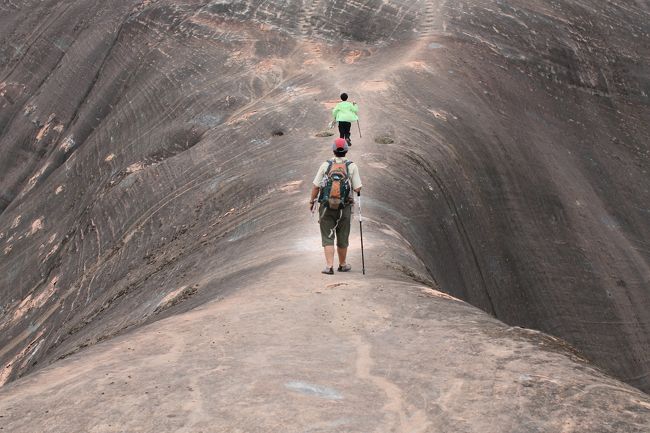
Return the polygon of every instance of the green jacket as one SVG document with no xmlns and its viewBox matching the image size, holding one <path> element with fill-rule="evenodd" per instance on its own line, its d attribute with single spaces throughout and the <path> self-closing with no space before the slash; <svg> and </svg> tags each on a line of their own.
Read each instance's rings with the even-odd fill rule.
<svg viewBox="0 0 650 433">
<path fill-rule="evenodd" d="M 358 110 L 358 106 L 351 103 L 347 101 L 342 101 L 336 105 L 332 112 L 333 118 L 337 121 L 351 122 L 358 121 L 359 119 L 357 114 Z"/>
</svg>

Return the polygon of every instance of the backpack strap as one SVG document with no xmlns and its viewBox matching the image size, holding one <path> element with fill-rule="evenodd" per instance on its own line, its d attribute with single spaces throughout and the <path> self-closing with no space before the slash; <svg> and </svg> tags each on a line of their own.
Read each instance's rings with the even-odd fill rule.
<svg viewBox="0 0 650 433">
<path fill-rule="evenodd" d="M 344 204 L 347 205 L 351 203 L 354 203 L 354 196 L 352 186 L 352 180 L 350 176 L 349 168 L 353 161 L 347 160 L 346 162 L 345 160 L 346 174 L 347 180 L 349 187 L 349 194 L 347 198 L 347 203 Z"/>
<path fill-rule="evenodd" d="M 328 175 L 334 162 L 334 159 L 329 159 L 331 160 L 327 160 L 328 164 L 328 166 L 325 172 L 325 175 Z"/>
<path fill-rule="evenodd" d="M 319 189 L 318 202 L 321 203 L 323 202 L 324 196 L 326 193 L 326 186 L 324 189 L 323 184 L 321 180 L 321 186 Z M 323 179 L 328 176 L 332 166 L 334 162 L 334 158 L 326 161 L 328 164 L 327 168 L 324 174 L 324 178 Z"/>
<path fill-rule="evenodd" d="M 346 162 L 345 160 L 346 172 L 348 178 L 349 180 L 349 167 L 353 162 L 354 161 L 347 160 Z"/>
</svg>

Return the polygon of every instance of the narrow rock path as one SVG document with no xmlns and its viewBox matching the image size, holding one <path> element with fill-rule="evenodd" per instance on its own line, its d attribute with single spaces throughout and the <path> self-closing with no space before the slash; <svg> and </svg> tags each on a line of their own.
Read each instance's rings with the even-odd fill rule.
<svg viewBox="0 0 650 433">
<path fill-rule="evenodd" d="M 642 393 L 604 375 L 551 347 L 547 336 L 508 327 L 472 307 L 415 283 L 405 283 L 378 254 L 378 249 L 396 241 L 388 236 L 368 243 L 371 271 L 365 277 L 360 273 L 358 251 L 352 251 L 353 272 L 329 276 L 318 273 L 322 260 L 317 234 L 306 218 L 296 231 L 293 250 L 279 266 L 250 278 L 250 283 L 237 287 L 229 296 L 182 315 L 170 317 L 70 357 L 0 390 L 1 429 L 15 433 L 39 431 L 94 432 L 136 431 L 145 432 L 248 432 L 252 431 L 319 432 L 431 432 L 608 431 L 645 432 L 650 425 L 650 398 Z"/>
</svg>

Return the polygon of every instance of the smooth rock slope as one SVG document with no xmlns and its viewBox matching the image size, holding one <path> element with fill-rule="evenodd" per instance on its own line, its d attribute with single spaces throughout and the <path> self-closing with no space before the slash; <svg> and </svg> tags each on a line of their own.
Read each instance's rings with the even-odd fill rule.
<svg viewBox="0 0 650 433">
<path fill-rule="evenodd" d="M 236 284 L 234 293 L 186 313 L 175 315 L 81 352 L 0 389 L 0 412 L 3 429 L 14 433 L 49 432 L 374 432 L 474 432 L 479 433 L 552 432 L 646 432 L 650 426 L 650 397 L 601 373 L 580 358 L 567 353 L 561 341 L 531 331 L 506 326 L 481 311 L 420 284 L 395 281 L 386 271 L 364 277 L 358 272 L 344 275 L 307 277 L 294 271 L 299 266 L 318 267 L 318 247 L 297 252 L 271 273 L 254 272 L 254 285 Z M 374 261 L 383 244 L 374 243 L 368 247 Z M 387 235 L 383 236 L 384 245 L 399 246 Z"/>
<path fill-rule="evenodd" d="M 174 324 L 177 315 L 242 290 L 262 290 L 267 278 L 281 279 L 289 266 L 307 280 L 320 278 L 317 228 L 306 216 L 305 196 L 318 163 L 328 156 L 329 138 L 317 138 L 340 91 L 347 89 L 362 108 L 363 138 L 355 137 L 350 157 L 359 163 L 363 177 L 367 241 L 394 238 L 396 243 L 377 243 L 368 259 L 369 275 L 383 274 L 399 294 L 415 280 L 465 300 L 510 325 L 538 329 L 569 341 L 591 362 L 640 390 L 650 390 L 650 280 L 649 101 L 650 13 L 646 2 L 436 1 L 75 1 L 4 2 L 0 7 L 0 325 L 0 382 L 6 383 L 102 341 L 109 340 L 165 317 Z M 638 430 L 648 419 L 643 404 L 634 407 L 644 418 L 631 421 Z M 603 424 L 602 431 L 615 431 L 624 413 L 611 424 Z M 363 378 L 372 383 L 376 373 L 369 366 Z M 20 381 L 7 398 L 20 398 Z M 461 339 L 468 328 L 457 327 Z"/>
</svg>

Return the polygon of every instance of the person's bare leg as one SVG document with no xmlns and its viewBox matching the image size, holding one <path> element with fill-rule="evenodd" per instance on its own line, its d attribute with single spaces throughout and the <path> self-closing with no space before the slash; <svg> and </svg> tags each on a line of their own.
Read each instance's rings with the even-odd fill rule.
<svg viewBox="0 0 650 433">
<path fill-rule="evenodd" d="M 327 267 L 331 268 L 333 267 L 334 253 L 334 246 L 332 245 L 330 246 L 325 246 L 324 249 L 327 266 Z"/>
<path fill-rule="evenodd" d="M 347 248 L 348 247 L 344 248 L 337 247 L 337 251 L 338 255 L 339 263 L 341 266 L 345 266 L 346 264 Z"/>
</svg>

